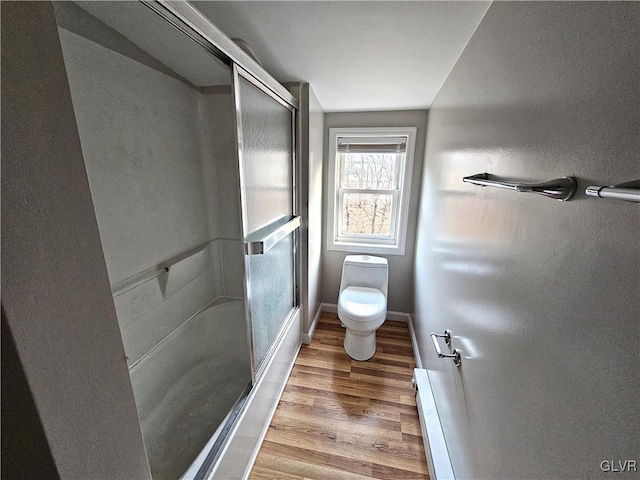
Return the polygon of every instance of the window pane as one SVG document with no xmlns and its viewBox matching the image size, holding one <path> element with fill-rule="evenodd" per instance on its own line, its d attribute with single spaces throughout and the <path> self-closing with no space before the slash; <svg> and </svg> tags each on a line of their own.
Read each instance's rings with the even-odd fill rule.
<svg viewBox="0 0 640 480">
<path fill-rule="evenodd" d="M 393 195 L 389 194 L 373 194 L 351 193 L 343 193 L 342 230 L 339 235 L 363 234 L 368 235 L 378 235 L 391 236 L 391 222 L 393 203 Z"/>
<path fill-rule="evenodd" d="M 398 188 L 397 172 L 401 154 L 393 153 L 341 153 L 342 167 L 341 187 L 346 188 L 394 189 Z"/>
</svg>

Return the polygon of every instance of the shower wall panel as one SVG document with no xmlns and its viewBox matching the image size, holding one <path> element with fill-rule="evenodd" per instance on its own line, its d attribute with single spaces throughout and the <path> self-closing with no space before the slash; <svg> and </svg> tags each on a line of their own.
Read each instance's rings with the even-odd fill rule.
<svg viewBox="0 0 640 480">
<path fill-rule="evenodd" d="M 66 30 L 59 30 L 92 195 L 110 278 L 111 285 L 201 245 L 202 251 L 171 266 L 171 272 L 114 297 L 129 363 L 136 361 L 193 314 L 220 294 L 219 265 L 219 249 L 207 243 L 217 231 L 207 210 L 205 184 L 211 197 L 216 184 L 214 167 L 204 168 L 203 159 L 212 164 L 212 154 L 201 155 L 207 144 L 200 141 L 199 126 L 201 95 L 194 87 Z"/>
<path fill-rule="evenodd" d="M 61 38 L 80 136 L 103 240 L 112 283 L 122 280 L 151 265 L 157 264 L 211 238 L 211 232 L 205 202 L 203 171 L 201 164 L 198 109 L 199 92 L 189 85 L 71 32 L 61 30 Z M 209 185 L 216 184 L 207 178 Z"/>
<path fill-rule="evenodd" d="M 203 140 L 206 152 L 214 152 L 215 156 L 216 180 L 215 187 L 217 194 L 214 202 L 216 206 L 216 235 L 218 239 L 216 245 L 222 269 L 220 290 L 223 295 L 239 298 L 244 296 L 243 263 L 243 252 L 241 240 L 239 181 L 235 124 L 228 120 L 234 116 L 234 103 L 230 86 L 221 86 L 201 89 L 203 133 Z"/>
</svg>

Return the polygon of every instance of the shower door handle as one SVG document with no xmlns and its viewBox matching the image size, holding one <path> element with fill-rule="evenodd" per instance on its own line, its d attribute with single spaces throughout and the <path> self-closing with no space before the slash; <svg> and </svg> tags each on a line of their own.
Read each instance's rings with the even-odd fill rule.
<svg viewBox="0 0 640 480">
<path fill-rule="evenodd" d="M 293 216 L 291 220 L 260 240 L 258 241 L 249 242 L 245 243 L 245 251 L 246 255 L 261 255 L 265 253 L 275 246 L 279 242 L 286 237 L 292 232 L 299 228 L 301 224 L 301 220 L 300 216 Z"/>
<path fill-rule="evenodd" d="M 440 347 L 438 342 L 438 338 L 444 338 L 447 345 L 451 345 L 451 333 L 449 330 L 445 330 L 444 334 L 437 334 L 432 332 L 430 335 L 437 355 L 440 358 L 452 358 L 457 368 L 461 365 L 461 353 L 459 349 L 454 349 L 452 354 L 443 353 Z"/>
</svg>

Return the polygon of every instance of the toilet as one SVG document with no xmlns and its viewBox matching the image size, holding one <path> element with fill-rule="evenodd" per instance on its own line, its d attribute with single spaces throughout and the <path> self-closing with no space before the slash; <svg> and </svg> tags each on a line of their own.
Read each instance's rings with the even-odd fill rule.
<svg viewBox="0 0 640 480">
<path fill-rule="evenodd" d="M 368 360 L 374 355 L 376 348 L 376 330 L 385 322 L 387 310 L 388 276 L 388 264 L 386 258 L 364 255 L 349 255 L 344 258 L 338 305 L 338 316 L 346 330 L 344 342 L 344 348 L 347 354 L 355 360 L 362 361 Z"/>
</svg>

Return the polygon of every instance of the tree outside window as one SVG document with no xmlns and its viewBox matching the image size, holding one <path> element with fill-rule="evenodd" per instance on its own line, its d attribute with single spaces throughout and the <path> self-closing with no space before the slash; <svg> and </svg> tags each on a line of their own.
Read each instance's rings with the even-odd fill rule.
<svg viewBox="0 0 640 480">
<path fill-rule="evenodd" d="M 397 193 L 398 186 L 397 177 L 398 157 L 404 154 L 394 153 L 342 153 L 339 160 L 343 166 L 341 180 L 341 188 L 343 197 L 342 208 L 342 234 L 361 234 L 380 235 L 390 237 L 392 233 L 392 218 L 393 200 Z M 363 189 L 371 190 L 372 193 L 359 192 Z M 358 192 L 349 192 L 350 188 Z M 380 192 L 386 190 L 390 193 Z"/>
</svg>

